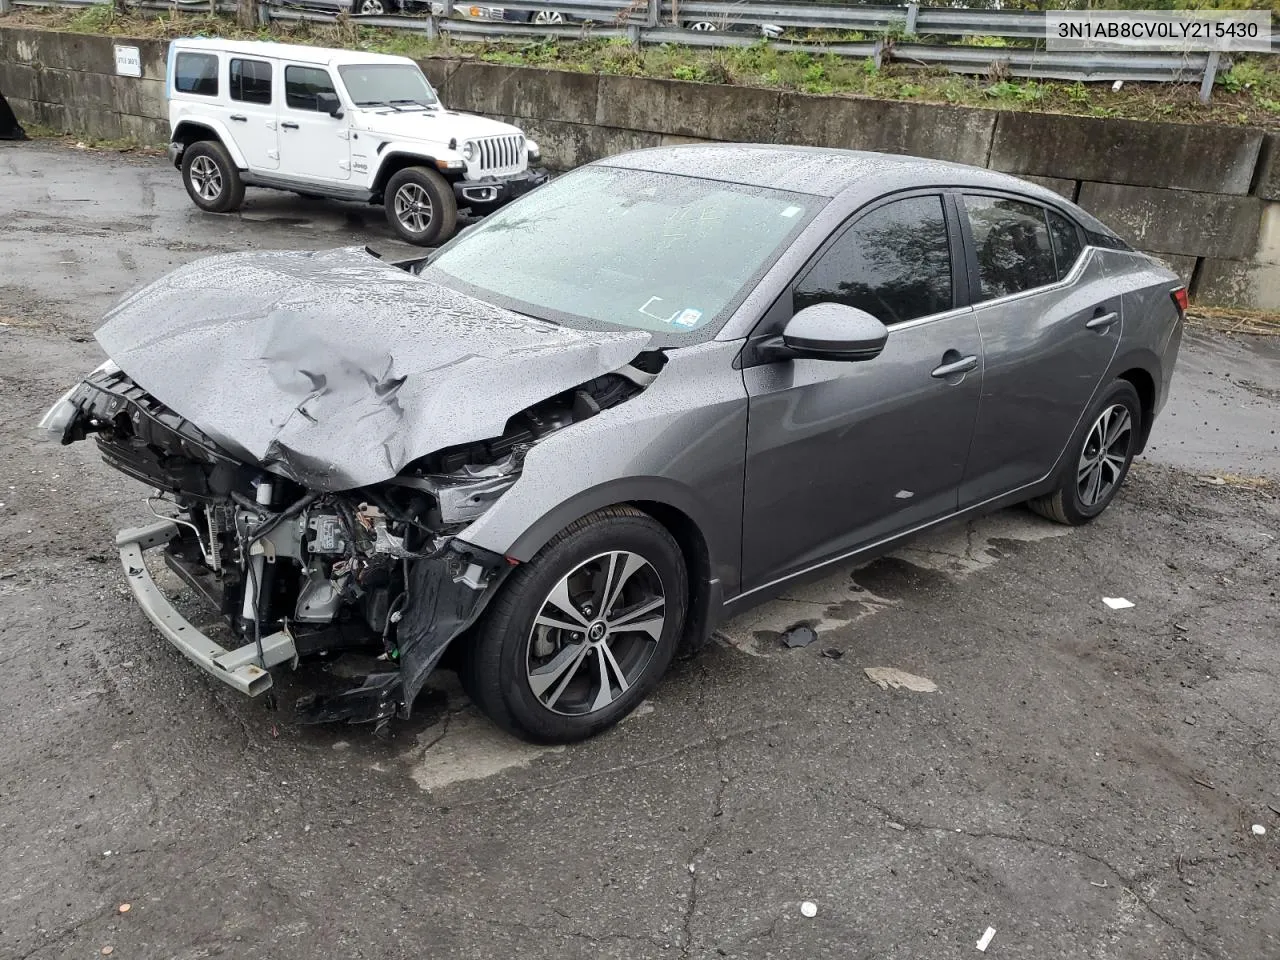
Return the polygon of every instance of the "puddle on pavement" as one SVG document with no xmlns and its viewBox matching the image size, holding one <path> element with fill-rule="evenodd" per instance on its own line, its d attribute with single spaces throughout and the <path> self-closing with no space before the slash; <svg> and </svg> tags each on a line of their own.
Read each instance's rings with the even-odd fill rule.
<svg viewBox="0 0 1280 960">
<path fill-rule="evenodd" d="M 784 653 L 778 641 L 785 630 L 803 623 L 821 634 L 834 631 L 898 604 L 915 592 L 961 580 L 1015 553 L 1022 545 L 1068 534 L 1070 528 L 1042 519 L 1022 509 L 1010 509 L 928 534 L 891 554 L 864 566 L 838 565 L 823 579 L 793 587 L 780 597 L 744 613 L 722 625 L 715 634 L 716 641 L 752 656 L 770 656 Z"/>
</svg>

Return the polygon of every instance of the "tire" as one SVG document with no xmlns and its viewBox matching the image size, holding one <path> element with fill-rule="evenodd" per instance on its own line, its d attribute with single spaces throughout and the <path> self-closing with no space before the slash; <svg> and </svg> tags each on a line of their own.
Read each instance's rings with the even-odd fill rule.
<svg viewBox="0 0 1280 960">
<path fill-rule="evenodd" d="M 436 171 L 420 166 L 401 169 L 391 177 L 384 191 L 384 204 L 388 221 L 394 231 L 408 243 L 423 246 L 443 243 L 454 233 L 457 221 L 457 204 L 451 185 Z"/>
<path fill-rule="evenodd" d="M 234 211 L 242 205 L 244 197 L 244 185 L 238 170 L 223 145 L 217 141 L 200 141 L 186 148 L 182 160 L 182 174 L 185 187 L 192 201 L 201 209 L 207 212 L 220 213 Z"/>
<path fill-rule="evenodd" d="M 1126 380 L 1116 380 L 1090 408 L 1082 423 L 1082 428 L 1072 442 L 1058 489 L 1027 504 L 1034 512 L 1059 523 L 1076 526 L 1091 522 L 1105 510 L 1123 484 L 1136 451 L 1143 426 L 1143 416 L 1140 398 L 1134 386 Z"/>
<path fill-rule="evenodd" d="M 652 691 L 667 670 L 684 629 L 688 597 L 687 573 L 681 550 L 669 532 L 651 516 L 629 507 L 611 507 L 574 522 L 551 541 L 531 560 L 515 569 L 483 616 L 464 655 L 460 676 L 470 697 L 496 724 L 516 735 L 536 742 L 569 743 L 590 737 L 620 721 Z M 546 619 L 584 629 L 572 630 L 535 622 Z M 614 595 L 613 603 L 604 604 L 606 590 Z M 576 623 L 563 604 L 577 611 Z M 636 629 L 629 624 L 644 624 L 648 629 Z"/>
</svg>

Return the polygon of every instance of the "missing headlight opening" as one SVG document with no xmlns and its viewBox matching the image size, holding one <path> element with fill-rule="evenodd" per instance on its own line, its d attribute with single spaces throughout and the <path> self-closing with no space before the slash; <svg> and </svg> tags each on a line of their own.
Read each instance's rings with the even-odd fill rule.
<svg viewBox="0 0 1280 960">
<path fill-rule="evenodd" d="M 617 371 L 601 375 L 515 414 L 500 436 L 440 450 L 412 461 L 392 479 L 342 491 L 314 490 L 235 455 L 142 389 L 114 365 L 101 367 L 62 400 L 61 416 L 47 421 L 64 444 L 93 435 L 106 463 L 156 489 L 147 503 L 160 522 L 121 534 L 117 541 L 133 590 L 151 618 L 182 651 L 209 672 L 253 695 L 270 688 L 269 669 L 308 657 L 357 652 L 378 666 L 361 674 L 359 684 L 336 694 L 306 697 L 298 704 L 302 721 L 384 722 L 393 716 L 409 716 L 414 698 L 452 641 L 475 621 L 513 563 L 456 538 L 519 480 L 527 453 L 546 437 L 634 397 L 654 379 L 664 360 L 660 354 L 648 351 Z M 226 650 L 198 633 L 160 596 L 141 560 L 144 550 L 161 550 L 165 565 L 223 618 L 240 646 Z"/>
</svg>

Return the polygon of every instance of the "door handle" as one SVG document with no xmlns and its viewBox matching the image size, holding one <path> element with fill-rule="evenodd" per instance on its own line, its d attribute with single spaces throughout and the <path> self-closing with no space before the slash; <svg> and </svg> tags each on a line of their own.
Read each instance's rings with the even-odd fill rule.
<svg viewBox="0 0 1280 960">
<path fill-rule="evenodd" d="M 931 371 L 931 376 L 938 379 L 942 379 L 974 370 L 978 365 L 978 358 L 975 354 L 953 361 L 942 364 Z M 948 351 L 954 355 L 955 351 Z"/>
<path fill-rule="evenodd" d="M 1107 313 L 1095 316 L 1086 323 L 1087 328 L 1093 330 L 1102 331 L 1107 329 L 1119 319 L 1119 314 L 1114 311 Z"/>
<path fill-rule="evenodd" d="M 280 124 L 281 128 L 290 129 L 298 129 L 299 127 L 298 123 L 290 121 L 285 121 Z"/>
<path fill-rule="evenodd" d="M 232 114 L 229 119 L 233 121 L 243 122 L 247 122 L 247 118 L 245 115 L 237 114 Z"/>
</svg>

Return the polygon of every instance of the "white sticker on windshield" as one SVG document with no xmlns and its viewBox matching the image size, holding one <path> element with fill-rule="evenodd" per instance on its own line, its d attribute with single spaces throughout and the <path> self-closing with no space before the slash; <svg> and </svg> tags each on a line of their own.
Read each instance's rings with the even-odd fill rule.
<svg viewBox="0 0 1280 960">
<path fill-rule="evenodd" d="M 671 322 L 676 325 L 688 328 L 696 326 L 702 316 L 702 312 L 695 309 L 687 308 L 672 318 Z"/>
<path fill-rule="evenodd" d="M 802 207 L 794 205 L 786 207 L 781 213 L 780 216 L 786 218 L 791 218 L 802 212 Z"/>
</svg>

